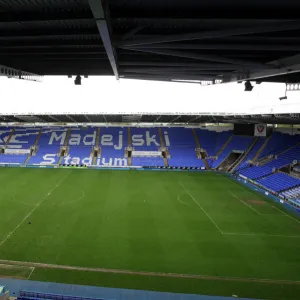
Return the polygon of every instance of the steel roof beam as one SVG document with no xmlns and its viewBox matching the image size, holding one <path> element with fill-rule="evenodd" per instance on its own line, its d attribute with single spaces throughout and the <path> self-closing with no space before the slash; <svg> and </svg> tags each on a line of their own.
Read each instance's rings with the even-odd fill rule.
<svg viewBox="0 0 300 300">
<path fill-rule="evenodd" d="M 300 73 L 300 54 L 298 54 L 293 56 L 280 59 L 280 60 L 273 61 L 267 64 L 273 67 L 273 69 L 257 70 L 256 71 L 252 70 L 245 72 L 246 73 L 240 72 L 234 74 L 228 75 L 227 74 L 228 77 L 223 79 L 226 82 L 239 81 L 248 80 L 252 80 L 263 79 L 267 77 L 271 77 L 283 75 L 286 75 L 294 73 Z"/>
<path fill-rule="evenodd" d="M 89 0 L 89 4 L 93 14 L 96 23 L 105 49 L 112 68 L 112 69 L 117 80 L 119 79 L 119 76 L 117 64 L 115 50 L 112 44 L 110 34 L 110 25 L 108 22 L 108 16 L 107 8 L 105 12 L 103 5 L 102 4 L 102 0 Z"/>
<path fill-rule="evenodd" d="M 130 30 L 120 38 L 123 40 L 126 40 L 132 37 L 137 33 L 146 27 L 144 26 L 138 26 L 134 27 L 134 28 Z"/>
<path fill-rule="evenodd" d="M 18 41 L 18 42 L 26 40 L 32 40 L 30 41 L 39 40 L 37 41 L 43 40 L 52 41 L 56 39 L 59 40 L 77 40 L 81 41 L 85 39 L 94 39 L 99 38 L 100 41 L 100 38 L 98 33 L 96 33 L 96 34 L 88 32 L 84 30 L 87 33 L 85 34 L 81 29 L 79 33 L 77 29 L 77 34 L 72 30 L 70 30 L 68 34 L 67 30 L 56 34 L 51 33 L 47 34 L 47 33 L 32 34 L 32 31 L 30 34 L 23 31 L 23 36 L 21 32 L 14 35 L 0 35 L 0 41 Z"/>
<path fill-rule="evenodd" d="M 91 12 L 87 9 L 83 9 L 79 10 L 64 10 L 52 12 L 37 12 L 39 13 L 27 11 L 22 13 L 18 12 L 8 13 L 10 12 L 0 12 L 0 23 L 15 23 L 38 22 L 61 21 L 74 21 L 91 20 L 92 16 Z"/>
<path fill-rule="evenodd" d="M 289 44 L 291 45 L 285 44 L 276 44 L 278 45 L 270 44 L 248 44 L 242 43 L 238 44 L 222 43 L 191 44 L 169 43 L 157 43 L 159 44 L 142 45 L 133 48 L 140 49 L 145 49 L 143 48 L 152 49 L 172 49 L 195 50 L 228 50 L 251 51 L 300 51 L 300 44 Z"/>
<path fill-rule="evenodd" d="M 216 76 L 210 75 L 205 76 L 203 75 L 192 75 L 168 74 L 155 74 L 139 73 L 135 74 L 131 73 L 125 73 L 125 72 L 121 75 L 126 78 L 138 79 L 140 77 L 144 77 L 155 79 L 164 79 L 172 81 L 179 80 L 188 80 L 193 81 L 191 80 L 200 81 L 212 81 L 219 78 L 216 78 Z"/>
<path fill-rule="evenodd" d="M 208 70 L 232 70 L 235 66 L 226 64 L 210 63 L 187 62 L 181 62 L 177 61 L 172 62 L 166 61 L 165 62 L 159 61 L 128 61 L 124 60 L 119 62 L 120 67 L 121 66 L 136 66 L 140 67 L 144 66 L 157 67 L 178 67 L 195 69 Z M 237 65 L 236 64 L 236 68 L 241 67 Z"/>
<path fill-rule="evenodd" d="M 41 82 L 43 78 L 43 76 L 29 72 L 23 71 L 19 69 L 9 67 L 2 65 L 0 65 L 0 76 L 5 76 L 9 78 L 19 79 L 24 80 Z"/>
<path fill-rule="evenodd" d="M 120 41 L 117 46 L 124 46 L 129 47 L 142 45 L 149 44 L 161 43 L 181 41 L 194 40 L 198 40 L 218 38 L 243 35 L 249 35 L 259 33 L 263 33 L 280 32 L 300 29 L 300 21 L 288 21 L 286 22 L 278 22 L 277 24 L 265 25 L 261 25 L 249 27 L 238 27 L 230 29 L 215 30 L 196 33 L 192 33 L 169 35 L 158 37 L 141 39 L 137 39 L 132 41 Z"/>
<path fill-rule="evenodd" d="M 165 55 L 177 57 L 194 59 L 199 60 L 217 62 L 232 64 L 241 66 L 245 66 L 264 69 L 265 68 L 273 68 L 272 66 L 259 63 L 256 62 L 246 61 L 239 59 L 233 59 L 225 57 L 223 57 L 215 55 L 210 55 L 194 53 L 183 51 L 172 50 L 166 49 L 152 49 L 130 48 L 130 50 L 136 51 L 156 54 L 161 55 Z"/>
<path fill-rule="evenodd" d="M 48 115 L 48 117 L 56 122 L 62 123 L 60 122 L 63 122 L 52 115 Z"/>
<path fill-rule="evenodd" d="M 120 69 L 121 72 L 130 73 L 137 73 L 158 74 L 189 74 L 198 75 L 205 74 L 216 75 L 225 73 L 224 71 L 216 70 L 209 70 L 182 68 L 124 68 Z M 231 69 L 234 70 L 234 68 Z M 226 71 L 229 72 L 231 71 Z"/>
</svg>

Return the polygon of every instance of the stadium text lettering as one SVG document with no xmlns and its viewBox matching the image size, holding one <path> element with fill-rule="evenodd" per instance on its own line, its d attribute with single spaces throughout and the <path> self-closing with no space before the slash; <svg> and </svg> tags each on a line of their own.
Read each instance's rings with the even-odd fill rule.
<svg viewBox="0 0 300 300">
<path fill-rule="evenodd" d="M 103 158 L 98 158 L 97 157 L 95 166 L 115 166 L 113 167 L 122 166 L 127 166 L 127 160 L 124 158 L 107 158 L 101 157 Z M 93 157 L 86 157 L 84 158 L 67 156 L 65 157 L 64 157 L 61 163 L 63 164 L 72 165 L 79 165 L 81 164 L 89 166 L 92 165 L 93 159 Z M 47 154 L 43 156 L 43 160 L 45 160 L 41 162 L 42 165 L 51 164 L 56 164 L 56 159 L 57 155 L 55 154 Z"/>
<path fill-rule="evenodd" d="M 132 135 L 132 146 L 155 146 L 159 147 L 160 143 L 158 142 L 158 138 L 156 134 L 151 135 L 150 131 L 145 131 L 145 136 L 142 134 L 136 134 Z M 79 134 L 70 134 L 70 139 L 69 137 L 68 145 L 73 146 L 82 144 L 87 146 L 91 146 L 95 145 L 97 136 L 97 132 L 95 130 L 94 133 L 83 136 Z M 115 148 L 113 149 L 119 150 L 123 148 L 123 131 L 119 131 L 117 138 L 117 143 L 114 143 L 115 137 L 111 134 L 105 134 L 101 135 L 100 142 L 101 146 L 111 146 Z M 65 131 L 61 133 L 56 132 L 52 132 L 49 142 L 49 146 L 56 142 L 63 146 L 67 137 L 67 132 Z M 170 146 L 170 142 L 169 137 L 167 132 L 164 132 L 165 146 L 168 147 Z"/>
</svg>

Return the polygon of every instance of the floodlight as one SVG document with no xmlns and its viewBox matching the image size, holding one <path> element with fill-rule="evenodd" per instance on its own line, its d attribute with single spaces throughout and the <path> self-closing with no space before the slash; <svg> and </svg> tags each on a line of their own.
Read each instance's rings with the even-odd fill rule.
<svg viewBox="0 0 300 300">
<path fill-rule="evenodd" d="M 81 85 L 81 76 L 79 75 L 77 75 L 74 81 L 75 85 Z"/>
<path fill-rule="evenodd" d="M 250 81 L 246 81 L 245 84 L 245 91 L 252 91 L 253 89 L 253 87 Z"/>
</svg>

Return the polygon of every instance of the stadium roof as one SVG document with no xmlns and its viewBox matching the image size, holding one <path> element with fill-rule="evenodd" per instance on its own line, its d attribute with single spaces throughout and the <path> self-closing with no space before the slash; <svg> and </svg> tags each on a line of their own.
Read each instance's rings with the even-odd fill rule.
<svg viewBox="0 0 300 300">
<path fill-rule="evenodd" d="M 197 125 L 205 123 L 234 123 L 247 124 L 251 123 L 278 124 L 299 124 L 300 114 L 258 114 L 254 115 L 232 114 L 173 114 L 168 114 L 99 114 L 62 114 L 16 115 L 0 115 L 0 121 L 2 124 L 15 122 L 26 125 L 26 123 L 44 123 L 71 124 L 82 123 L 87 124 L 98 123 L 110 125 L 116 124 L 121 125 L 133 124 L 138 125 L 147 125 L 151 124 L 156 125 L 164 124 L 171 125 Z"/>
<path fill-rule="evenodd" d="M 9 67 L 40 75 L 113 75 L 117 78 L 128 78 L 169 81 L 175 80 L 224 82 L 248 80 L 282 82 L 299 83 L 300 59 L 300 23 L 299 19 L 300 1 L 290 0 L 262 0 L 258 1 L 238 0 L 212 0 L 208 1 L 190 0 L 151 0 L 147 1 L 135 0 L 0 0 L 0 75 L 9 75 Z"/>
</svg>

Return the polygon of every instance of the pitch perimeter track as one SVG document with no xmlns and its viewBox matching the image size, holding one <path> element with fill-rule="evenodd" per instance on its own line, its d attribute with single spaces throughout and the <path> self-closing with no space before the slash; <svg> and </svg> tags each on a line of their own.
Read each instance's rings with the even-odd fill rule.
<svg viewBox="0 0 300 300">
<path fill-rule="evenodd" d="M 150 276 L 157 277 L 180 278 L 196 279 L 207 280 L 230 281 L 241 282 L 247 282 L 275 284 L 300 285 L 300 281 L 283 280 L 269 279 L 249 278 L 229 277 L 217 276 L 203 275 L 191 274 L 169 273 L 157 272 L 137 271 L 117 269 L 96 268 L 73 266 L 59 265 L 42 263 L 28 262 L 5 260 L 0 260 L 0 264 L 6 264 L 38 268 L 59 269 L 77 271 L 83 271 L 116 274 L 129 275 Z"/>
</svg>

